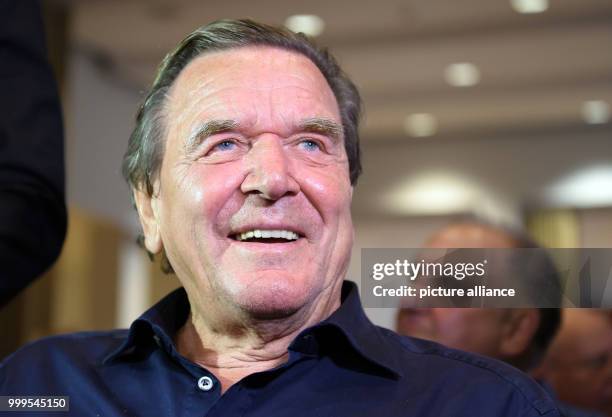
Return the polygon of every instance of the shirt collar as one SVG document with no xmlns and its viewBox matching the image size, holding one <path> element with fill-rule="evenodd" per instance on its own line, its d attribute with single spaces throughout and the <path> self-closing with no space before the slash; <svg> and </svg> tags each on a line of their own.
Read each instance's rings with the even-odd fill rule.
<svg viewBox="0 0 612 417">
<path fill-rule="evenodd" d="M 327 319 L 310 329 L 315 329 L 328 326 L 335 328 L 346 337 L 350 345 L 365 359 L 397 376 L 402 376 L 397 344 L 392 344 L 392 339 L 382 333 L 390 331 L 375 326 L 367 317 L 363 309 L 356 284 L 350 281 L 344 281 L 342 287 L 341 306 Z"/>
<path fill-rule="evenodd" d="M 398 356 L 394 354 L 397 349 L 396 345 L 390 346 L 390 338 L 383 335 L 384 330 L 371 323 L 367 317 L 362 307 L 356 284 L 345 280 L 342 287 L 341 305 L 330 317 L 318 324 L 302 332 L 291 345 L 290 349 L 295 348 L 299 339 L 306 334 L 319 334 L 324 330 L 327 337 L 319 342 L 323 344 L 329 343 L 334 344 L 335 340 L 326 340 L 330 333 L 336 337 L 344 337 L 350 346 L 364 359 L 396 376 L 401 376 L 401 367 Z M 183 288 L 179 288 L 166 296 L 131 324 L 127 338 L 123 344 L 104 359 L 104 364 L 136 351 L 138 347 L 145 344 L 150 345 L 152 339 L 173 356 L 177 354 L 172 338 L 178 331 L 188 318 L 190 307 L 187 295 Z"/>
<path fill-rule="evenodd" d="M 131 354 L 136 352 L 139 348 L 150 344 L 154 341 L 168 352 L 172 354 L 177 353 L 172 338 L 176 334 L 186 321 L 189 315 L 190 310 L 190 306 L 186 292 L 182 286 L 168 294 L 157 303 L 150 308 L 131 324 L 126 340 L 106 357 L 103 362 L 107 363 Z"/>
</svg>

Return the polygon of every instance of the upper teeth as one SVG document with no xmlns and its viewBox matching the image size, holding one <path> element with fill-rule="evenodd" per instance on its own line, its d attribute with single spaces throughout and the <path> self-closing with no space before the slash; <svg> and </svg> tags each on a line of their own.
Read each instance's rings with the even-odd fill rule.
<svg viewBox="0 0 612 417">
<path fill-rule="evenodd" d="M 296 240 L 300 237 L 297 233 L 287 230 L 264 230 L 256 229 L 253 230 L 237 234 L 236 238 L 241 241 L 255 237 L 256 238 L 283 238 L 289 240 Z"/>
</svg>

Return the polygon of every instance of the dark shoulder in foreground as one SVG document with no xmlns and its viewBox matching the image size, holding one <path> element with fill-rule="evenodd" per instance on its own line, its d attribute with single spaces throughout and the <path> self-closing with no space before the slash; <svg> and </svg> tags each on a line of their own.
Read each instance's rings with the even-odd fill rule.
<svg viewBox="0 0 612 417">
<path fill-rule="evenodd" d="M 472 409 L 475 415 L 485 415 L 486 410 L 504 411 L 503 415 L 556 417 L 560 415 L 554 402 L 546 391 L 532 378 L 519 370 L 501 361 L 462 351 L 449 348 L 431 341 L 399 335 L 387 329 L 378 327 L 383 340 L 390 345 L 395 345 L 400 353 L 397 363 L 405 379 L 410 380 L 411 390 L 429 390 L 439 393 L 439 402 L 458 409 Z"/>
</svg>

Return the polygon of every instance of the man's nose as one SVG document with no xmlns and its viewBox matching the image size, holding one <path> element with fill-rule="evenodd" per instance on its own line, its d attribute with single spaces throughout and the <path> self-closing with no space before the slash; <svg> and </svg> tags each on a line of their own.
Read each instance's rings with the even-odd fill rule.
<svg viewBox="0 0 612 417">
<path fill-rule="evenodd" d="M 291 169 L 292 162 L 283 146 L 282 139 L 274 135 L 266 135 L 257 139 L 246 157 L 246 161 L 249 171 L 241 186 L 242 192 L 246 194 L 251 193 L 259 194 L 262 198 L 273 201 L 277 200 L 286 195 L 294 195 L 298 193 L 300 188 L 298 183 L 292 174 Z"/>
</svg>

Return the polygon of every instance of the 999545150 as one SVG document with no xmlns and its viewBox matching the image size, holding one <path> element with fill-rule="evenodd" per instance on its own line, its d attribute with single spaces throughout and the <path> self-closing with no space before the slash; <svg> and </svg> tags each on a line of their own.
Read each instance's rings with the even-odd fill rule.
<svg viewBox="0 0 612 417">
<path fill-rule="evenodd" d="M 14 395 L 12 396 L 0 396 L 0 411 L 69 411 L 69 396 L 24 396 Z"/>
</svg>

